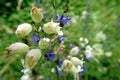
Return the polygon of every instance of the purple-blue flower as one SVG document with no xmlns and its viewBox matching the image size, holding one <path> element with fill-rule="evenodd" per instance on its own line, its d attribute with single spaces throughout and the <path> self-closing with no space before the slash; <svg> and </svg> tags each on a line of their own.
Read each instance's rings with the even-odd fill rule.
<svg viewBox="0 0 120 80">
<path fill-rule="evenodd" d="M 87 54 L 86 58 L 89 62 L 90 61 L 92 60 L 92 56 L 88 55 Z"/>
<path fill-rule="evenodd" d="M 61 59 L 59 59 L 58 62 L 59 67 L 61 67 L 63 63 L 63 60 Z"/>
<path fill-rule="evenodd" d="M 54 62 L 55 58 L 55 53 L 53 52 L 48 52 L 48 54 L 45 54 L 44 57 L 48 60 L 53 60 Z"/>
<path fill-rule="evenodd" d="M 59 41 L 62 42 L 66 40 L 66 37 L 59 37 Z"/>
<path fill-rule="evenodd" d="M 69 44 L 70 48 L 72 48 L 76 46 L 73 44 Z"/>
<path fill-rule="evenodd" d="M 71 26 L 70 25 L 68 22 L 72 19 L 70 17 L 62 16 L 61 17 L 58 13 L 56 16 L 56 17 L 59 22 L 60 22 L 60 26 L 62 27 L 66 24 L 67 26 Z"/>
<path fill-rule="evenodd" d="M 38 43 L 40 39 L 35 35 L 32 35 L 32 40 L 36 43 Z"/>
</svg>

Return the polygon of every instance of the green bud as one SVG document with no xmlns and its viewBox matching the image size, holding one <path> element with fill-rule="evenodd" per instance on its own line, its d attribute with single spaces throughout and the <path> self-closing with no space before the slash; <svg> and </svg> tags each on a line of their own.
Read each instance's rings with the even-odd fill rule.
<svg viewBox="0 0 120 80">
<path fill-rule="evenodd" d="M 42 9 L 38 8 L 34 6 L 33 6 L 31 10 L 31 16 L 33 21 L 37 23 L 39 23 L 42 19 Z"/>
</svg>

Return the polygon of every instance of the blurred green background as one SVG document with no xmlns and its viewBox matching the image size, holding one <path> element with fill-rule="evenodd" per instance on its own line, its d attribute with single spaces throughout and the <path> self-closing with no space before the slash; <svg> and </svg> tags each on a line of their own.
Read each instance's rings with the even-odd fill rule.
<svg viewBox="0 0 120 80">
<path fill-rule="evenodd" d="M 65 35 L 67 36 L 68 40 L 66 43 L 66 44 L 73 43 L 77 45 L 78 43 L 78 39 L 82 36 L 88 37 L 90 39 L 88 40 L 93 40 L 93 38 L 95 34 L 95 32 L 99 31 L 103 31 L 107 36 L 107 40 L 106 40 L 100 44 L 104 44 L 103 49 L 106 51 L 111 51 L 112 53 L 112 57 L 108 58 L 104 57 L 99 58 L 100 62 L 99 64 L 94 61 L 88 62 L 85 63 L 86 66 L 88 66 L 87 70 L 83 73 L 82 80 L 120 80 L 120 0 L 68 0 L 70 1 L 69 5 L 70 5 L 68 13 L 67 14 L 75 21 L 71 21 L 72 28 L 65 29 Z M 31 6 L 35 5 L 33 0 L 23 0 L 23 1 L 19 7 L 18 1 L 21 1 L 19 0 L 1 0 L 0 3 L 0 77 L 4 80 L 19 80 L 22 75 L 21 71 L 22 67 L 20 60 L 21 59 L 20 57 L 14 58 L 17 56 L 12 55 L 9 57 L 7 57 L 6 47 L 12 43 L 19 41 L 14 33 L 18 25 L 25 22 L 32 23 L 31 17 L 30 16 L 30 12 Z M 90 18 L 88 23 L 85 23 L 81 21 L 81 15 L 84 10 L 86 10 L 86 5 L 89 1 L 90 6 L 89 7 L 90 14 Z M 90 34 L 83 35 L 86 29 L 85 24 L 90 24 L 89 25 Z M 58 9 L 58 12 L 62 11 Z M 64 1 L 66 0 L 62 0 Z M 74 35 L 74 39 L 73 37 Z"/>
</svg>

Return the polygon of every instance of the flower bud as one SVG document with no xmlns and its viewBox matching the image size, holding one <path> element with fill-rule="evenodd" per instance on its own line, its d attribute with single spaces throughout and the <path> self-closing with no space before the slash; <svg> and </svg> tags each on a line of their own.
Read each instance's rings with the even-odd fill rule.
<svg viewBox="0 0 120 80">
<path fill-rule="evenodd" d="M 71 49 L 69 53 L 69 54 L 73 56 L 78 54 L 80 50 L 79 47 L 75 47 Z"/>
<path fill-rule="evenodd" d="M 20 25 L 19 24 L 15 33 L 20 36 L 27 36 L 32 30 L 32 26 L 31 25 L 27 23 L 24 23 Z"/>
<path fill-rule="evenodd" d="M 71 60 L 72 63 L 77 66 L 79 65 L 83 65 L 84 61 L 83 61 L 76 57 L 72 57 Z"/>
<path fill-rule="evenodd" d="M 71 69 L 73 65 L 73 63 L 71 61 L 66 59 L 66 60 L 63 61 L 62 68 L 63 70 L 68 72 L 70 68 Z"/>
<path fill-rule="evenodd" d="M 50 40 L 49 38 L 44 38 L 39 41 L 39 46 L 41 49 L 45 49 L 49 46 Z"/>
<path fill-rule="evenodd" d="M 27 46 L 26 44 L 19 42 L 17 42 L 12 44 L 8 47 L 7 48 L 8 52 L 11 53 L 15 53 L 19 54 L 28 52 L 29 50 L 28 44 Z"/>
<path fill-rule="evenodd" d="M 41 54 L 40 49 L 34 49 L 30 50 L 27 54 L 25 59 L 25 63 L 24 67 L 27 68 L 28 68 L 32 69 L 37 63 L 41 56 Z"/>
<path fill-rule="evenodd" d="M 44 32 L 48 34 L 58 33 L 59 35 L 63 35 L 63 34 L 60 30 L 60 28 L 59 23 L 49 22 L 45 24 L 44 23 L 43 28 Z"/>
<path fill-rule="evenodd" d="M 33 21 L 37 23 L 39 23 L 42 19 L 42 9 L 38 8 L 34 6 L 33 6 L 31 10 L 31 16 Z"/>
</svg>

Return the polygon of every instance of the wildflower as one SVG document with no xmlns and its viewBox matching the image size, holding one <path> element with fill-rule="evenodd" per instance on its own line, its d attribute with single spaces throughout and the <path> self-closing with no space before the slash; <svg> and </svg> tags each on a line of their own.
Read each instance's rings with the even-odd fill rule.
<svg viewBox="0 0 120 80">
<path fill-rule="evenodd" d="M 33 49 L 29 51 L 26 55 L 24 67 L 27 68 L 32 69 L 37 63 L 41 56 L 41 52 L 40 49 Z"/>
<path fill-rule="evenodd" d="M 12 44 L 8 47 L 7 48 L 8 52 L 11 53 L 15 53 L 19 54 L 28 52 L 29 50 L 29 46 L 25 44 L 20 42 L 17 42 Z"/>
<path fill-rule="evenodd" d="M 35 35 L 32 35 L 32 40 L 37 43 L 38 43 L 40 39 Z"/>
<path fill-rule="evenodd" d="M 59 67 L 61 67 L 63 63 L 63 60 L 61 59 L 59 59 L 58 62 Z"/>
<path fill-rule="evenodd" d="M 31 25 L 27 23 L 24 23 L 20 25 L 19 24 L 15 33 L 20 36 L 25 36 L 29 35 L 29 34 L 32 30 L 32 26 Z"/>
<path fill-rule="evenodd" d="M 55 53 L 53 52 L 49 52 L 43 56 L 48 60 L 53 60 L 54 62 L 55 58 Z"/>
<path fill-rule="evenodd" d="M 69 60 L 65 59 L 63 62 L 62 67 L 63 70 L 67 72 L 70 70 L 68 69 L 71 69 L 73 65 L 73 63 Z"/>
<path fill-rule="evenodd" d="M 76 46 L 73 44 L 69 44 L 70 48 L 72 48 Z"/>
<path fill-rule="evenodd" d="M 49 46 L 50 40 L 49 38 L 44 38 L 39 41 L 39 46 L 41 49 L 45 49 Z"/>
<path fill-rule="evenodd" d="M 42 9 L 38 8 L 34 6 L 33 6 L 31 10 L 31 16 L 33 21 L 37 23 L 38 23 L 42 20 L 43 14 L 42 13 Z"/>
<path fill-rule="evenodd" d="M 66 39 L 66 37 L 59 37 L 59 40 L 60 42 L 64 42 Z"/>
<path fill-rule="evenodd" d="M 95 41 L 100 42 L 100 41 L 104 41 L 106 39 L 106 35 L 101 31 L 97 33 L 95 37 Z"/>
<path fill-rule="evenodd" d="M 58 14 L 57 13 L 56 17 L 59 22 L 60 22 L 60 26 L 62 27 L 66 24 L 67 26 L 71 26 L 70 25 L 68 22 L 72 19 L 69 17 L 61 16 Z"/>
<path fill-rule="evenodd" d="M 89 42 L 90 41 L 86 38 L 80 37 L 79 42 L 80 40 L 80 45 L 81 47 L 85 47 Z"/>
<path fill-rule="evenodd" d="M 78 54 L 80 50 L 79 47 L 75 47 L 71 49 L 69 53 L 69 54 L 73 56 L 73 55 L 77 55 Z"/>
<path fill-rule="evenodd" d="M 111 57 L 112 56 L 112 52 L 107 52 L 105 54 L 107 57 Z"/>
<path fill-rule="evenodd" d="M 57 23 L 50 21 L 52 22 L 49 22 L 43 25 L 43 31 L 48 34 L 59 33 L 57 34 L 62 36 L 63 34 L 62 30 L 61 32 L 60 30 L 61 26 L 60 28 L 59 23 Z"/>
<path fill-rule="evenodd" d="M 75 66 L 82 65 L 83 65 L 84 61 L 83 61 L 76 57 L 71 57 L 70 61 L 72 61 L 72 62 Z"/>
</svg>

